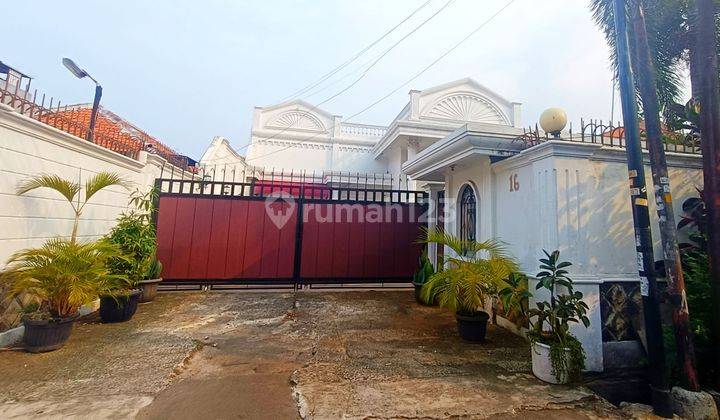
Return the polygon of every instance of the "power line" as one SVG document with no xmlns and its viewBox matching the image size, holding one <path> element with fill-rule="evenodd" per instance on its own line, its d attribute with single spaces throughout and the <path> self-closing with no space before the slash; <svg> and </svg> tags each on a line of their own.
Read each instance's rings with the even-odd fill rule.
<svg viewBox="0 0 720 420">
<path fill-rule="evenodd" d="M 355 80 L 349 85 L 317 104 L 311 107 L 310 110 L 313 111 L 329 101 L 344 93 L 356 84 L 384 57 L 397 46 L 412 35 L 457 0 L 449 0 L 433 14 L 418 25 L 374 59 L 371 65 L 365 69 L 362 75 Z M 278 136 L 293 127 L 292 126 L 288 126 L 268 137 L 258 140 L 270 140 Z M 235 150 L 240 151 L 252 145 L 252 141 Z M 425 4 L 421 6 L 421 8 L 425 6 Z M 413 14 L 419 10 L 418 8 Z"/>
<path fill-rule="evenodd" d="M 335 94 L 329 97 L 317 105 L 317 107 L 331 100 L 345 92 L 351 88 L 367 75 L 368 72 L 383 58 L 398 45 L 412 35 L 426 24 L 444 10 L 452 4 L 456 0 L 448 0 L 443 6 L 420 24 L 383 52 L 369 67 L 365 69 L 363 73 L 349 85 Z"/>
<path fill-rule="evenodd" d="M 505 5 L 470 32 L 463 38 L 442 54 L 432 62 L 406 81 L 387 94 L 346 119 L 348 121 L 362 114 L 383 101 L 416 79 L 444 58 L 455 50 L 461 45 L 478 32 L 511 5 L 516 0 L 509 0 Z M 248 159 L 245 161 L 253 160 L 268 156 L 280 152 L 318 137 L 320 133 L 278 150 L 259 156 Z M 335 128 L 335 123 L 331 128 Z"/>
<path fill-rule="evenodd" d="M 289 99 L 300 95 L 317 86 L 347 66 L 373 47 L 393 32 L 431 2 L 433 0 L 428 0 L 416 9 L 397 24 L 377 39 L 360 51 L 337 67 L 324 75 L 317 81 L 284 98 L 279 102 L 284 102 Z"/>
</svg>

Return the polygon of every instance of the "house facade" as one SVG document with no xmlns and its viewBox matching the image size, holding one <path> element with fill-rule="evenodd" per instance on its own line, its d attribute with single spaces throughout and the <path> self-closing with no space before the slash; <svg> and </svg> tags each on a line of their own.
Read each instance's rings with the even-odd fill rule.
<svg viewBox="0 0 720 420">
<path fill-rule="evenodd" d="M 250 144 L 244 159 L 226 141 L 215 139 L 201 160 L 201 165 L 228 165 L 248 173 L 258 170 L 383 174 L 405 182 L 405 188 L 428 190 L 431 210 L 428 224 L 461 236 L 481 240 L 496 238 L 504 241 L 532 282 L 542 250 L 560 250 L 562 259 L 573 262 L 571 274 L 590 308 L 591 327 L 573 329 L 587 351 L 586 369 L 600 372 L 606 367 L 631 362 L 641 354 L 636 318 L 644 289 L 638 274 L 625 154 L 621 139 L 581 129 L 581 133 L 562 132 L 557 140 L 535 132 L 536 141 L 529 141 L 521 125 L 521 104 L 508 100 L 471 79 L 464 79 L 423 90 L 410 90 L 408 103 L 386 127 L 351 123 L 300 100 L 255 109 Z M 701 157 L 697 150 L 684 148 L 667 152 L 672 194 L 678 204 L 697 194 L 696 188 L 702 188 Z M 430 258 L 437 263 L 439 254 L 450 252 L 429 247 Z M 655 223 L 656 260 L 662 260 Z M 536 294 L 534 300 L 547 298 Z"/>
</svg>

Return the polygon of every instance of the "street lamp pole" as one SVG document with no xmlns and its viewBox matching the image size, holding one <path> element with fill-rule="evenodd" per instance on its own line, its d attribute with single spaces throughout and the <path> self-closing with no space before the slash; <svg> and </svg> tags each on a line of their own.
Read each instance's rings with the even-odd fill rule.
<svg viewBox="0 0 720 420">
<path fill-rule="evenodd" d="M 96 82 L 95 94 L 94 98 L 93 103 L 87 136 L 87 140 L 92 142 L 94 138 L 96 118 L 98 113 L 99 105 L 102 95 L 102 86 Z"/>
<path fill-rule="evenodd" d="M 63 65 L 75 76 L 80 79 L 87 77 L 96 84 L 95 94 L 92 107 L 88 131 L 86 135 L 86 140 L 93 142 L 95 125 L 100 102 L 102 95 L 102 87 L 96 79 L 95 79 L 86 71 L 82 69 L 72 60 L 68 58 L 63 58 L 62 61 Z"/>
</svg>

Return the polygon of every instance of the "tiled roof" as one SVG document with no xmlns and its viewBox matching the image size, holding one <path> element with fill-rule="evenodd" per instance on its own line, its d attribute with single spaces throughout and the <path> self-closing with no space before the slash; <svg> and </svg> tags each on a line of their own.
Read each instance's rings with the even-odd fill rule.
<svg viewBox="0 0 720 420">
<path fill-rule="evenodd" d="M 175 151 L 160 141 L 141 130 L 133 124 L 102 107 L 100 107 L 95 125 L 95 143 L 107 147 L 103 142 L 112 141 L 120 144 L 132 150 L 143 150 L 149 143 L 155 149 L 154 151 L 163 156 L 173 156 L 178 155 Z M 64 121 L 68 120 L 76 122 L 76 128 L 72 131 L 80 131 L 80 136 L 88 130 L 91 112 L 91 106 L 82 104 L 69 107 L 56 111 L 57 119 L 50 118 L 47 123 L 67 132 Z"/>
</svg>

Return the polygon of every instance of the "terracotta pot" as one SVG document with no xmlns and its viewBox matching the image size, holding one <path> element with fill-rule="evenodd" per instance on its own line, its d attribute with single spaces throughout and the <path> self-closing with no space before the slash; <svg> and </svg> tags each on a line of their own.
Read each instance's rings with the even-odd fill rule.
<svg viewBox="0 0 720 420">
<path fill-rule="evenodd" d="M 155 279 L 143 280 L 139 282 L 140 287 L 142 292 L 139 302 L 144 303 L 154 300 L 157 294 L 159 284 L 162 280 L 162 278 Z"/>
<path fill-rule="evenodd" d="M 104 323 L 110 323 L 123 322 L 132 318 L 136 311 L 142 292 L 140 289 L 134 289 L 125 295 L 109 296 L 100 296 L 100 309 L 99 311 L 101 320 Z"/>
<path fill-rule="evenodd" d="M 24 329 L 23 341 L 25 345 L 26 350 L 33 353 L 47 352 L 61 348 L 71 335 L 72 328 L 75 318 L 67 318 L 44 320 L 39 320 L 23 319 Z"/>
<path fill-rule="evenodd" d="M 490 317 L 488 313 L 479 310 L 478 312 L 470 314 L 458 312 L 456 314 L 456 318 L 459 334 L 464 340 L 472 342 L 484 342 L 487 330 L 487 323 Z"/>
</svg>

